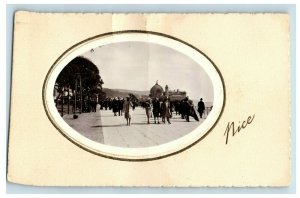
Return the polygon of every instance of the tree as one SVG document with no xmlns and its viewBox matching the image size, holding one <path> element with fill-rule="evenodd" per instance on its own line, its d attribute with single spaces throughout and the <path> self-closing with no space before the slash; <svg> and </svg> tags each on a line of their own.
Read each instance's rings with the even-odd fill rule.
<svg viewBox="0 0 300 198">
<path fill-rule="evenodd" d="M 75 90 L 75 94 L 77 94 L 77 89 L 75 85 L 80 86 L 81 83 L 80 92 L 81 95 L 80 100 L 81 100 L 87 96 L 88 98 L 93 95 L 101 93 L 103 81 L 100 75 L 98 67 L 92 62 L 86 58 L 80 56 L 75 58 L 67 64 L 57 77 L 56 82 L 56 88 L 59 93 L 58 97 L 55 99 L 59 99 L 63 94 L 63 89 L 68 89 Z"/>
<path fill-rule="evenodd" d="M 75 88 L 75 80 L 79 77 L 81 77 L 82 81 L 82 87 L 86 89 L 93 89 L 98 88 L 102 89 L 103 80 L 102 80 L 100 76 L 99 71 L 96 65 L 86 58 L 80 56 L 75 58 L 74 58 L 71 62 L 67 64 L 63 70 L 62 70 L 57 78 L 56 83 L 61 87 L 63 87 L 70 86 L 71 90 Z"/>
</svg>

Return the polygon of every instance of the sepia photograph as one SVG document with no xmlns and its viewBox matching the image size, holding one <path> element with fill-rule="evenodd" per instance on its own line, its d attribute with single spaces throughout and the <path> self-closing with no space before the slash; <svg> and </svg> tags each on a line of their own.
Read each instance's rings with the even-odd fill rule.
<svg viewBox="0 0 300 198">
<path fill-rule="evenodd" d="M 57 110 L 66 123 L 83 136 L 95 142 L 116 147 L 137 148 L 161 145 L 177 139 L 186 135 L 201 125 L 205 121 L 213 107 L 214 95 L 212 81 L 200 64 L 175 49 L 158 44 L 149 42 L 128 41 L 126 42 L 118 42 L 95 47 L 76 57 L 72 60 L 62 69 L 57 78 L 53 90 L 53 99 Z"/>
</svg>

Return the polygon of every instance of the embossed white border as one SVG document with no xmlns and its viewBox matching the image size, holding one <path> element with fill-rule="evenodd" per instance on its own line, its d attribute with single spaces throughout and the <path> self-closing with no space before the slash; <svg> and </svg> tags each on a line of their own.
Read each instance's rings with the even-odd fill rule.
<svg viewBox="0 0 300 198">
<path fill-rule="evenodd" d="M 210 131 L 218 119 L 223 109 L 225 97 L 225 92 L 221 76 L 215 65 L 208 59 L 209 58 L 197 49 L 178 39 L 157 33 L 140 31 L 125 31 L 123 32 L 110 33 L 94 37 L 80 43 L 71 48 L 60 57 L 51 68 L 44 82 L 43 95 L 44 105 L 48 116 L 56 127 L 61 132 L 69 139 L 83 148 L 96 154 L 112 158 L 123 160 L 144 160 L 155 159 L 174 154 L 192 145 L 201 139 L 204 135 Z M 83 136 L 67 124 L 60 115 L 55 106 L 53 98 L 53 88 L 58 75 L 67 64 L 73 59 L 91 49 L 100 46 L 120 42 L 128 42 L 131 41 L 149 42 L 162 45 L 176 50 L 186 55 L 201 65 L 204 70 L 212 80 L 214 95 L 213 108 L 206 120 L 195 129 L 186 135 L 170 142 L 156 146 L 141 148 L 127 148 L 111 146 L 99 143 L 91 140 Z"/>
</svg>

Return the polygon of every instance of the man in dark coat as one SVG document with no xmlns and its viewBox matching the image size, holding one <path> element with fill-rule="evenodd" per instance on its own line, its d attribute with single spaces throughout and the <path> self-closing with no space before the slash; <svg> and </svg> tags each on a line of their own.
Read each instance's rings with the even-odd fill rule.
<svg viewBox="0 0 300 198">
<path fill-rule="evenodd" d="M 160 124 L 159 120 L 160 108 L 160 103 L 158 99 L 159 98 L 155 98 L 152 104 L 153 106 L 153 111 L 154 121 L 156 125 L 156 118 L 158 122 L 158 124 Z"/>
<path fill-rule="evenodd" d="M 121 116 L 122 116 L 123 107 L 124 101 L 123 99 L 119 98 L 118 99 L 118 115 Z"/>
<path fill-rule="evenodd" d="M 114 115 L 115 116 L 117 116 L 117 113 L 119 109 L 119 104 L 117 96 L 114 100 L 113 98 L 112 105 L 112 107 Z"/>
<path fill-rule="evenodd" d="M 199 102 L 198 103 L 198 111 L 199 113 L 201 119 L 203 114 L 203 113 L 205 109 L 205 105 L 202 98 L 201 98 Z"/>
<path fill-rule="evenodd" d="M 183 101 L 182 106 L 183 110 L 182 108 L 182 114 L 184 118 L 185 118 L 188 123 L 189 121 L 190 111 L 191 107 L 190 107 L 188 95 Z"/>
</svg>

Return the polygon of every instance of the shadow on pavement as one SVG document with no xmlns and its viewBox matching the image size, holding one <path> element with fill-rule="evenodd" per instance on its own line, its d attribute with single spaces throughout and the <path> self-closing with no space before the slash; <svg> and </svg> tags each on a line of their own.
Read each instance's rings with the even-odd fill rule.
<svg viewBox="0 0 300 198">
<path fill-rule="evenodd" d="M 126 124 L 119 124 L 115 125 L 99 125 L 91 126 L 92 128 L 105 127 L 119 127 L 126 126 Z"/>
</svg>

